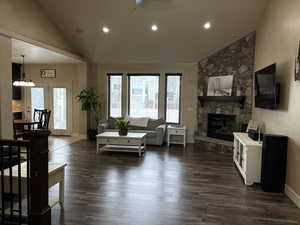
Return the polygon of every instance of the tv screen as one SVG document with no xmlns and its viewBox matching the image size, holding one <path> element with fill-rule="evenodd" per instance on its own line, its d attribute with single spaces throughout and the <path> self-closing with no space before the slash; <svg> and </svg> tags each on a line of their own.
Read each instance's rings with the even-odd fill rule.
<svg viewBox="0 0 300 225">
<path fill-rule="evenodd" d="M 255 75 L 255 107 L 269 109 L 276 109 L 279 102 L 279 87 L 276 83 L 276 64 L 267 67 L 263 69 L 256 72 Z"/>
</svg>

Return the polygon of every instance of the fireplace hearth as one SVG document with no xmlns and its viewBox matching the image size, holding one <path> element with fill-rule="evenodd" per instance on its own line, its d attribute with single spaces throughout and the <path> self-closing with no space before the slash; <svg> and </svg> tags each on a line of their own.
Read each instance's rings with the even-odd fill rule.
<svg viewBox="0 0 300 225">
<path fill-rule="evenodd" d="M 220 139 L 229 141 L 233 141 L 234 137 L 233 136 L 233 132 L 236 121 L 236 116 L 234 115 L 214 114 L 208 114 L 208 120 L 207 135 L 208 137 Z"/>
</svg>

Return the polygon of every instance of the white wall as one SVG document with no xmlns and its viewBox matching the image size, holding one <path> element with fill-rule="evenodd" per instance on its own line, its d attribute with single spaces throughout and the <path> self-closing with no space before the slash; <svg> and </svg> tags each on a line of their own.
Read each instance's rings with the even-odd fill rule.
<svg viewBox="0 0 300 225">
<path fill-rule="evenodd" d="M 77 102 L 76 97 L 84 87 L 85 89 L 87 85 L 87 75 L 86 66 L 85 62 L 80 64 L 26 64 L 26 73 L 28 77 L 38 84 L 42 85 L 55 86 L 71 86 L 71 96 L 72 120 L 72 135 L 77 136 L 82 136 L 86 137 L 87 124 L 86 113 L 81 111 L 81 105 Z M 46 79 L 40 77 L 40 69 L 56 69 L 56 78 L 52 78 Z M 17 104 L 21 106 L 17 109 L 25 112 L 25 99 L 24 88 L 21 101 L 14 101 L 14 105 Z"/>
<path fill-rule="evenodd" d="M 11 46 L 12 46 L 10 38 L 2 36 L 0 36 L 0 117 L 1 121 L 0 126 L 0 138 L 5 139 L 9 139 L 13 138 L 13 128 L 12 107 L 12 74 L 11 57 L 12 51 Z"/>
<path fill-rule="evenodd" d="M 76 95 L 77 96 L 80 92 L 83 89 L 88 87 L 88 65 L 85 63 L 81 63 L 83 64 L 77 64 L 77 68 L 76 68 L 78 75 L 78 83 L 76 87 L 74 87 Z M 78 123 L 79 129 L 79 134 L 85 136 L 86 138 L 87 126 L 87 114 L 86 112 L 81 110 L 81 105 L 79 104 L 77 104 L 75 113 L 77 113 L 78 117 L 75 118 L 80 122 Z"/>
<path fill-rule="evenodd" d="M 197 97 L 198 67 L 197 63 L 179 63 L 177 64 L 94 64 L 91 68 L 89 74 L 89 86 L 97 88 L 105 107 L 103 113 L 106 117 L 107 107 L 106 109 L 107 97 L 107 73 L 121 73 L 125 74 L 130 73 L 160 73 L 161 76 L 160 81 L 160 89 L 159 112 L 159 117 L 164 117 L 165 86 L 165 73 L 183 73 L 182 84 L 181 119 L 181 123 L 187 126 L 188 132 L 188 142 L 194 142 L 194 133 L 197 127 Z"/>
<path fill-rule="evenodd" d="M 11 74 L 11 62 L 12 55 L 11 42 L 9 38 L 19 39 L 32 44 L 49 49 L 56 52 L 72 57 L 79 58 L 77 55 L 74 55 L 74 51 L 64 39 L 60 32 L 57 28 L 51 21 L 39 5 L 33 0 L 0 0 L 0 56 L 0 87 L 1 100 L 0 104 L 1 110 L 1 121 L 0 125 L 1 129 L 1 137 L 12 138 L 12 107 Z M 83 114 L 80 122 L 83 127 L 87 127 L 83 124 L 86 122 L 85 114 Z M 19 105 L 15 102 L 13 110 L 19 110 L 18 107 L 24 107 L 23 105 Z M 82 82 L 78 86 L 79 88 L 86 87 L 86 82 Z M 82 73 L 79 68 L 87 66 L 79 65 L 81 66 L 77 66 L 77 72 Z M 86 78 L 86 73 L 82 76 Z"/>
<path fill-rule="evenodd" d="M 67 51 L 73 51 L 68 44 L 64 39 L 57 28 L 53 24 L 49 19 L 40 6 L 33 0 L 0 0 L 0 33 L 4 34 L 8 36 L 26 41 L 33 40 L 33 41 L 43 43 L 50 46 Z"/>
<path fill-rule="evenodd" d="M 265 123 L 267 133 L 281 134 L 289 137 L 288 159 L 287 170 L 287 185 L 300 196 L 300 108 L 300 82 L 294 80 L 295 59 L 298 50 L 300 37 L 300 0 L 271 0 L 257 31 L 255 66 L 256 71 L 273 63 L 277 63 L 277 78 L 281 84 L 281 89 L 282 93 L 281 98 L 282 103 L 277 111 L 253 108 L 253 115 L 254 119 Z"/>
</svg>

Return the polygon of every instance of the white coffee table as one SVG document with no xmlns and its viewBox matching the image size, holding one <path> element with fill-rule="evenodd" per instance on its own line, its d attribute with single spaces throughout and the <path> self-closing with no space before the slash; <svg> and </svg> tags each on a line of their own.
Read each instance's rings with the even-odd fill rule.
<svg viewBox="0 0 300 225">
<path fill-rule="evenodd" d="M 145 138 L 147 134 L 148 133 L 138 133 L 130 132 L 125 136 L 121 136 L 116 132 L 103 132 L 105 133 L 98 134 L 97 137 L 97 143 L 96 152 L 98 153 L 104 151 L 128 152 L 137 152 L 140 156 L 145 152 L 146 148 Z M 102 148 L 101 145 L 106 145 Z"/>
</svg>

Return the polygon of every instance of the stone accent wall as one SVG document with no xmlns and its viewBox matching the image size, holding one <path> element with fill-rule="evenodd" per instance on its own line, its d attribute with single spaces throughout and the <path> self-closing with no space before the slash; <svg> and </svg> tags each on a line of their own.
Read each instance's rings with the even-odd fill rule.
<svg viewBox="0 0 300 225">
<path fill-rule="evenodd" d="M 207 136 L 207 113 L 217 113 L 231 115 L 236 115 L 238 120 L 243 123 L 247 123 L 251 119 L 252 105 L 252 95 L 254 62 L 255 46 L 255 33 L 250 34 L 218 52 L 199 62 L 198 95 L 202 86 L 204 89 L 204 94 L 205 96 L 208 85 L 208 77 L 213 76 L 234 75 L 232 96 L 236 96 L 236 87 L 240 85 L 242 95 L 246 96 L 245 106 L 241 110 L 239 104 L 233 103 L 224 103 L 208 102 L 204 104 L 203 108 L 198 101 L 198 129 L 196 136 Z"/>
</svg>

